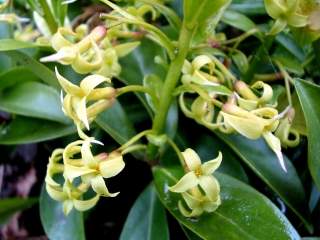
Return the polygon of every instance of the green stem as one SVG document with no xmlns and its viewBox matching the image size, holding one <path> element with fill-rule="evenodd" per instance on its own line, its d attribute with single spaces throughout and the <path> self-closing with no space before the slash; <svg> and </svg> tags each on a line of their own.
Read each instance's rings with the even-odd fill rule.
<svg viewBox="0 0 320 240">
<path fill-rule="evenodd" d="M 128 141 L 120 147 L 116 150 L 118 151 L 122 151 L 120 152 L 124 151 L 143 137 L 148 134 L 152 133 L 152 130 L 145 130 L 141 132 L 133 137 Z"/>
<path fill-rule="evenodd" d="M 45 19 L 47 23 L 51 33 L 54 34 L 57 30 L 58 26 L 56 20 L 55 22 L 55 17 L 54 17 L 46 0 L 39 0 L 39 2 L 43 11 L 44 15 L 44 19 Z"/>
<path fill-rule="evenodd" d="M 293 82 L 292 78 L 290 76 L 286 70 L 284 68 L 280 62 L 276 61 L 276 63 L 279 68 L 281 73 L 284 77 L 286 92 L 289 105 L 290 106 L 292 106 L 292 99 L 290 87 L 290 82 Z"/>
<path fill-rule="evenodd" d="M 176 57 L 171 63 L 161 92 L 160 99 L 159 108 L 155 116 L 153 123 L 153 130 L 154 134 L 159 135 L 164 133 L 165 125 L 168 111 L 170 106 L 172 102 L 173 95 L 172 94 L 180 77 L 181 71 L 183 64 L 188 52 L 191 39 L 192 35 L 192 31 L 183 26 L 180 34 L 178 48 L 178 52 Z"/>
<path fill-rule="evenodd" d="M 117 90 L 117 97 L 118 97 L 123 94 L 130 92 L 142 92 L 146 93 L 150 95 L 152 99 L 156 99 L 156 97 L 153 91 L 149 88 L 139 85 L 127 85 L 129 86 L 122 87 L 118 89 Z"/>
</svg>

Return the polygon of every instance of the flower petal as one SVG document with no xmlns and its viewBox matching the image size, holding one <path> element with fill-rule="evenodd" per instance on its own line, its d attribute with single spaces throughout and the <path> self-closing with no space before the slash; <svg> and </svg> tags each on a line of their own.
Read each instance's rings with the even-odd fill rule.
<svg viewBox="0 0 320 240">
<path fill-rule="evenodd" d="M 169 187 L 169 190 L 173 192 L 181 193 L 186 191 L 198 185 L 198 181 L 199 183 L 198 178 L 195 174 L 194 172 L 190 172 L 185 175 L 173 186 Z"/>
<path fill-rule="evenodd" d="M 201 168 L 203 176 L 204 175 L 210 175 L 220 166 L 222 159 L 222 154 L 223 153 L 219 152 L 218 157 L 212 160 L 206 162 L 202 164 Z"/>
<path fill-rule="evenodd" d="M 93 207 L 94 207 L 99 199 L 99 195 L 97 194 L 96 196 L 88 200 L 78 200 L 74 199 L 73 202 L 75 209 L 77 209 L 79 211 L 85 211 L 92 208 Z"/>
<path fill-rule="evenodd" d="M 109 192 L 104 181 L 103 177 L 99 175 L 91 179 L 91 185 L 93 189 L 97 194 L 107 197 L 113 197 L 117 196 L 120 192 L 112 193 Z"/>
<path fill-rule="evenodd" d="M 92 168 L 98 167 L 97 166 L 98 161 L 94 158 L 94 157 L 91 151 L 91 143 L 90 139 L 86 139 L 83 143 L 81 149 L 81 155 L 83 160 L 86 165 Z"/>
<path fill-rule="evenodd" d="M 57 66 L 55 69 L 56 76 L 61 86 L 64 90 L 66 92 L 72 95 L 77 96 L 81 96 L 82 94 L 82 90 L 76 85 L 72 83 L 62 76 L 58 71 Z"/>
<path fill-rule="evenodd" d="M 63 212 L 66 216 L 70 213 L 73 208 L 73 201 L 71 200 L 65 200 L 63 203 Z"/>
<path fill-rule="evenodd" d="M 64 177 L 72 182 L 75 178 L 85 175 L 90 174 L 96 172 L 96 170 L 88 168 L 89 167 L 79 167 L 73 166 L 69 164 L 66 164 L 65 167 L 64 173 Z"/>
<path fill-rule="evenodd" d="M 103 76 L 102 75 L 94 74 L 95 75 L 90 75 L 86 77 L 81 81 L 80 86 L 82 90 L 83 90 L 86 95 L 89 95 L 93 89 L 97 87 L 99 85 L 104 82 L 109 82 L 110 84 L 111 80 L 110 79 Z"/>
<path fill-rule="evenodd" d="M 198 169 L 201 165 L 201 161 L 197 153 L 193 150 L 189 148 L 182 152 L 183 157 L 188 168 L 190 171 L 194 171 Z"/>
<path fill-rule="evenodd" d="M 86 103 L 86 99 L 85 97 L 81 99 L 79 100 L 81 101 L 74 101 L 75 107 L 74 106 L 77 116 L 88 130 L 90 130 L 90 128 L 87 114 Z"/>
<path fill-rule="evenodd" d="M 61 187 L 55 187 L 48 184 L 46 184 L 46 190 L 49 196 L 53 199 L 57 201 L 64 201 L 67 197 L 66 193 L 63 192 Z"/>
<path fill-rule="evenodd" d="M 119 156 L 119 157 L 112 159 L 108 159 L 100 162 L 99 167 L 101 175 L 105 178 L 110 178 L 117 175 L 118 174 L 123 170 L 125 166 L 125 162 L 123 160 L 122 156 Z"/>
<path fill-rule="evenodd" d="M 208 198 L 212 201 L 216 201 L 219 196 L 220 192 L 220 187 L 219 183 L 214 176 L 200 176 L 199 179 L 199 184 L 205 193 Z"/>
<path fill-rule="evenodd" d="M 178 207 L 182 215 L 186 217 L 195 217 L 199 216 L 203 213 L 203 209 L 200 207 L 198 207 L 194 209 L 191 210 L 193 211 L 190 211 L 186 210 L 186 209 L 183 205 L 182 201 L 179 201 L 178 203 Z"/>
</svg>

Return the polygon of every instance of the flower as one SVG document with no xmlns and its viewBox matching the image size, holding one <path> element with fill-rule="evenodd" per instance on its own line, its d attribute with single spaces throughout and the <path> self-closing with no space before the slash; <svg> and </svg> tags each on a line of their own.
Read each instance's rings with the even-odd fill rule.
<svg viewBox="0 0 320 240">
<path fill-rule="evenodd" d="M 81 198 L 88 189 L 90 185 L 83 183 L 79 184 L 76 188 L 70 181 L 66 181 L 62 184 L 61 184 L 54 180 L 54 176 L 60 174 L 64 173 L 64 166 L 61 162 L 63 154 L 64 149 L 58 149 L 53 152 L 51 157 L 49 158 L 49 162 L 47 166 L 47 172 L 45 180 L 46 186 L 46 190 L 50 197 L 57 201 L 63 202 L 63 211 L 65 215 L 69 214 L 73 207 L 80 211 L 85 211 L 91 208 L 96 204 L 99 199 L 99 195 L 97 194 L 93 197 L 86 200 L 82 200 Z"/>
<path fill-rule="evenodd" d="M 200 215 L 204 212 L 212 212 L 216 210 L 221 203 L 220 196 L 220 186 L 218 180 L 211 174 L 220 166 L 222 159 L 222 155 L 220 152 L 217 158 L 201 164 L 201 160 L 195 151 L 189 148 L 182 152 L 183 157 L 186 165 L 185 164 L 186 173 L 175 185 L 170 187 L 169 190 L 177 193 L 181 193 L 184 200 L 186 204 L 191 211 L 189 211 L 184 207 L 182 202 L 179 200 L 179 208 L 182 214 L 187 217 L 195 217 Z"/>
<path fill-rule="evenodd" d="M 62 96 L 63 108 L 64 113 L 74 121 L 78 128 L 79 133 L 81 138 L 82 135 L 80 124 L 83 124 L 89 131 L 89 122 L 93 120 L 98 114 L 113 104 L 115 96 L 115 88 L 107 86 L 105 87 L 98 88 L 96 87 L 103 83 L 109 83 L 112 81 L 108 78 L 104 77 L 100 75 L 90 75 L 86 77 L 81 81 L 80 86 L 75 85 L 59 74 L 59 73 L 56 67 L 56 75 L 59 82 L 65 92 L 67 93 L 65 97 Z M 91 101 L 95 102 L 88 107 L 87 106 L 88 102 L 93 102 Z"/>
<path fill-rule="evenodd" d="M 82 181 L 86 184 L 90 185 L 92 188 L 98 195 L 108 197 L 113 197 L 117 196 L 120 192 L 114 193 L 110 193 L 104 181 L 104 178 L 110 178 L 115 176 L 121 172 L 125 166 L 123 159 L 121 154 L 116 152 L 109 154 L 104 153 L 94 156 L 91 151 L 91 145 L 92 139 L 85 140 L 80 140 L 69 144 L 65 149 L 63 153 L 63 159 L 65 167 L 64 172 L 64 178 L 72 183 L 76 178 L 81 177 Z M 79 158 L 74 158 L 78 153 L 82 156 Z"/>
</svg>

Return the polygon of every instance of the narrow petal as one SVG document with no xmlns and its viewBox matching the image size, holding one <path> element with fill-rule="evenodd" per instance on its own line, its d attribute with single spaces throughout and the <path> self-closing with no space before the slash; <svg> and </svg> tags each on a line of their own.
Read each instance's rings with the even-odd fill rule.
<svg viewBox="0 0 320 240">
<path fill-rule="evenodd" d="M 195 217 L 199 216 L 203 213 L 203 209 L 200 207 L 198 207 L 194 209 L 191 210 L 193 211 L 190 211 L 186 210 L 186 209 L 183 205 L 182 201 L 179 201 L 178 203 L 178 207 L 182 215 L 186 217 Z"/>
<path fill-rule="evenodd" d="M 120 192 L 112 193 L 109 192 L 107 188 L 104 180 L 102 176 L 99 175 L 91 179 L 91 185 L 93 189 L 97 194 L 107 197 L 113 197 L 117 196 Z"/>
<path fill-rule="evenodd" d="M 173 192 L 181 193 L 186 191 L 196 186 L 197 186 L 198 182 L 199 182 L 197 177 L 194 172 L 190 172 L 185 175 L 173 186 L 169 187 L 169 190 Z"/>
<path fill-rule="evenodd" d="M 99 195 L 97 194 L 96 196 L 88 200 L 73 200 L 74 207 L 79 211 L 85 211 L 92 208 L 93 207 L 94 207 L 99 199 Z"/>
<path fill-rule="evenodd" d="M 263 134 L 263 136 L 269 146 L 276 155 L 282 168 L 286 173 L 287 171 L 284 160 L 283 155 L 281 151 L 281 143 L 279 139 L 270 132 L 267 132 Z"/>
<path fill-rule="evenodd" d="M 72 182 L 75 178 L 85 175 L 90 174 L 96 172 L 97 172 L 97 170 L 91 169 L 87 167 L 76 167 L 69 164 L 67 164 L 66 166 L 65 164 L 64 177 L 66 178 Z"/>
<path fill-rule="evenodd" d="M 50 197 L 55 200 L 58 201 L 64 201 L 67 197 L 67 196 L 62 190 L 62 188 L 56 187 L 54 187 L 48 184 L 46 184 L 46 190 Z"/>
<path fill-rule="evenodd" d="M 81 154 L 82 158 L 86 165 L 93 168 L 97 166 L 97 161 L 94 157 L 91 151 L 91 143 L 90 139 L 84 140 L 81 148 Z"/>
<path fill-rule="evenodd" d="M 197 153 L 193 150 L 189 148 L 182 152 L 183 157 L 188 168 L 190 171 L 194 171 L 198 169 L 201 165 L 201 161 Z"/>
<path fill-rule="evenodd" d="M 76 96 L 82 95 L 82 90 L 76 85 L 72 83 L 65 78 L 59 73 L 57 68 L 55 68 L 55 70 L 56 76 L 61 86 L 64 90 L 66 92 L 72 95 L 78 95 Z"/>
<path fill-rule="evenodd" d="M 212 160 L 206 162 L 202 164 L 201 168 L 203 176 L 204 175 L 210 175 L 220 166 L 222 159 L 222 154 L 223 153 L 219 152 L 218 157 Z"/>
<path fill-rule="evenodd" d="M 63 212 L 65 215 L 66 216 L 70 213 L 73 208 L 73 204 L 72 200 L 67 200 L 63 202 Z"/>
<path fill-rule="evenodd" d="M 193 209 L 200 206 L 201 204 L 201 199 L 199 199 L 192 195 L 187 192 L 183 192 L 185 193 L 182 193 L 182 196 L 185 201 L 185 202 L 190 209 Z"/>
<path fill-rule="evenodd" d="M 204 203 L 203 206 L 204 211 L 208 212 L 211 213 L 209 212 L 214 212 L 221 204 L 221 200 L 219 195 L 218 198 L 215 202 L 214 200 L 214 202 L 210 201 Z"/>
<path fill-rule="evenodd" d="M 83 90 L 86 95 L 89 95 L 93 89 L 97 87 L 99 85 L 104 82 L 109 82 L 110 84 L 111 80 L 110 79 L 105 77 L 101 75 L 93 74 L 95 75 L 90 75 L 86 77 L 81 81 L 80 86 L 82 90 Z"/>
<path fill-rule="evenodd" d="M 212 201 L 216 201 L 220 193 L 220 187 L 219 183 L 214 176 L 200 176 L 199 179 L 199 184 L 203 190 L 206 194 L 207 197 Z"/>
<path fill-rule="evenodd" d="M 123 160 L 122 156 L 120 156 L 114 159 L 110 159 L 103 161 L 100 162 L 99 167 L 101 175 L 105 178 L 110 178 L 117 175 L 118 174 L 123 170 L 125 166 L 125 162 Z"/>
<path fill-rule="evenodd" d="M 77 100 L 76 104 L 75 109 L 77 116 L 88 130 L 90 130 L 89 121 L 88 121 L 86 105 L 86 98 L 84 97 L 78 102 Z"/>
</svg>

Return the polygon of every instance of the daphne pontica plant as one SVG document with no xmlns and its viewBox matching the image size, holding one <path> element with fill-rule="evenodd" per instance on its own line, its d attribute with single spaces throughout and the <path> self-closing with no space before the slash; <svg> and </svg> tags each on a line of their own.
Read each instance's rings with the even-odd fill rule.
<svg viewBox="0 0 320 240">
<path fill-rule="evenodd" d="M 126 179 L 124 172 L 137 171 L 131 166 L 139 159 L 149 166 L 148 170 L 141 170 L 141 174 L 148 174 L 152 169 L 152 181 L 134 203 L 123 227 L 120 239 L 170 239 L 165 209 L 180 224 L 182 231 L 173 229 L 171 238 L 206 239 L 297 239 L 319 234 L 320 186 L 320 168 L 319 137 L 320 109 L 317 102 L 320 92 L 317 82 L 320 76 L 320 4 L 315 0 L 269 0 L 261 1 L 201 0 L 167 1 L 163 0 L 101 1 L 81 14 L 82 1 L 43 0 L 13 1 L 6 0 L 0 6 L 0 19 L 6 32 L 0 42 L 2 60 L 0 80 L 0 109 L 9 114 L 10 118 L 1 125 L 0 143 L 6 145 L 38 143 L 53 139 L 60 139 L 46 144 L 51 150 L 40 200 L 40 215 L 46 233 L 50 239 L 85 239 L 82 212 L 87 211 L 87 221 L 97 205 L 117 204 L 117 200 L 126 189 L 113 184 L 114 180 L 126 182 L 128 188 L 136 188 L 134 180 Z M 60 221 L 64 221 L 68 224 L 59 232 Z M 30 199 L 25 199 L 21 208 L 30 205 Z"/>
</svg>

